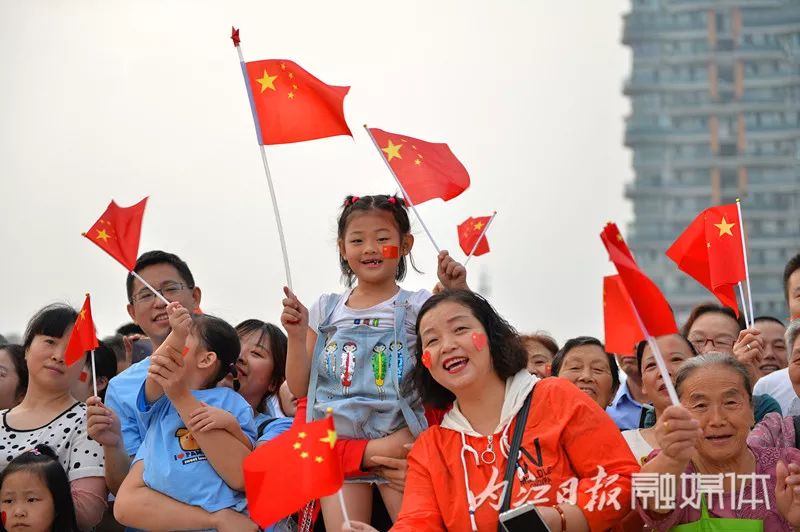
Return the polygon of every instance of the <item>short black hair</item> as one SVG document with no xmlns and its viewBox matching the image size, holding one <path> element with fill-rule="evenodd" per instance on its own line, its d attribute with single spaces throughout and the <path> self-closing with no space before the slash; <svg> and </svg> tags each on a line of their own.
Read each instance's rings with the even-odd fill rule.
<svg viewBox="0 0 800 532">
<path fill-rule="evenodd" d="M 800 269 L 800 252 L 791 258 L 787 263 L 784 270 L 783 277 L 783 282 L 785 294 L 787 305 L 790 299 L 789 288 L 789 279 L 794 272 Z"/>
<path fill-rule="evenodd" d="M 79 532 L 68 476 L 59 462 L 56 454 L 48 445 L 38 444 L 31 450 L 25 451 L 14 458 L 3 471 L 0 475 L 0 489 L 7 478 L 16 473 L 23 472 L 39 475 L 51 494 L 53 499 L 55 518 L 52 529 L 61 532 Z"/>
<path fill-rule="evenodd" d="M 642 340 L 637 344 L 636 349 L 637 365 L 640 375 L 642 368 L 642 362 L 644 350 L 648 343 L 647 340 Z M 686 336 L 678 333 L 673 333 L 677 336 L 682 339 L 689 349 L 691 353 L 692 357 L 699 355 L 697 351 L 693 344 L 688 340 Z"/>
<path fill-rule="evenodd" d="M 19 397 L 25 394 L 28 384 L 28 371 L 25 356 L 25 350 L 23 346 L 18 344 L 7 344 L 3 345 L 0 345 L 0 350 L 4 350 L 8 352 L 10 358 L 18 377 L 18 383 L 15 392 L 15 397 Z"/>
<path fill-rule="evenodd" d="M 124 324 L 117 328 L 116 334 L 122 336 L 127 336 L 136 334 L 145 335 L 144 331 L 135 322 L 129 322 Z"/>
<path fill-rule="evenodd" d="M 177 255 L 159 250 L 147 251 L 138 257 L 133 272 L 140 273 L 145 267 L 161 264 L 168 264 L 174 267 L 184 282 L 190 289 L 195 287 L 194 279 L 188 265 L 181 259 Z M 132 303 L 134 277 L 130 272 L 126 279 L 126 286 L 128 302 Z"/>
<path fill-rule="evenodd" d="M 781 320 L 773 316 L 764 315 L 756 317 L 753 321 L 753 323 L 759 322 L 760 321 L 773 322 L 778 324 L 785 328 L 786 326 Z"/>
<path fill-rule="evenodd" d="M 455 395 L 432 378 L 430 371 L 421 362 L 423 349 L 420 333 L 420 323 L 425 314 L 441 303 L 450 301 L 460 304 L 469 309 L 473 315 L 482 325 L 486 333 L 490 350 L 492 366 L 499 377 L 504 381 L 527 367 L 527 352 L 518 333 L 482 296 L 467 290 L 446 290 L 429 298 L 422 306 L 418 314 L 415 327 L 416 333 L 416 362 L 403 381 L 403 393 L 415 403 L 421 402 L 435 408 L 445 408 L 455 400 Z"/>
<path fill-rule="evenodd" d="M 398 227 L 401 241 L 406 235 L 410 234 L 410 221 L 405 202 L 402 197 L 385 195 L 359 196 L 348 195 L 343 202 L 342 210 L 337 222 L 337 240 L 343 241 L 350 216 L 354 213 L 375 210 L 384 211 L 391 214 Z M 348 287 L 352 287 L 355 279 L 355 275 L 344 256 L 339 253 L 339 262 L 343 280 Z M 405 256 L 400 253 L 398 267 L 395 277 L 396 281 L 402 281 L 405 277 L 407 268 Z M 413 259 L 409 253 L 411 265 L 417 272 Z"/>
<path fill-rule="evenodd" d="M 73 325 L 79 313 L 71 306 L 61 303 L 56 303 L 47 306 L 39 310 L 31 319 L 28 323 L 24 335 L 23 347 L 26 351 L 30 347 L 35 336 L 44 335 L 56 338 L 61 338 L 69 327 Z"/>
<path fill-rule="evenodd" d="M 269 386 L 264 395 L 259 403 L 259 408 L 264 408 L 264 399 L 268 396 L 276 393 L 285 380 L 285 376 L 287 353 L 287 337 L 281 329 L 273 324 L 256 319 L 248 319 L 238 324 L 235 328 L 236 332 L 239 337 L 255 332 L 259 333 L 259 338 L 258 343 L 261 343 L 266 336 L 269 340 L 269 349 L 272 355 L 273 361 L 273 371 Z"/>
<path fill-rule="evenodd" d="M 215 353 L 219 363 L 217 373 L 206 384 L 205 388 L 213 388 L 229 373 L 235 374 L 235 364 L 240 353 L 240 342 L 235 330 L 232 326 L 222 319 L 206 314 L 193 315 L 193 322 L 192 326 L 206 349 Z"/>
<path fill-rule="evenodd" d="M 709 313 L 716 313 L 726 315 L 735 321 L 739 327 L 739 331 L 744 330 L 746 327 L 741 311 L 737 318 L 735 311 L 728 307 L 712 302 L 706 302 L 698 305 L 693 308 L 687 320 L 680 331 L 683 336 L 688 336 L 692 326 L 697 319 L 703 315 Z"/>
<path fill-rule="evenodd" d="M 94 351 L 94 356 L 95 366 L 94 371 L 97 378 L 105 377 L 109 382 L 117 373 L 117 358 L 113 350 L 105 342 L 100 342 L 98 347 Z M 91 352 L 87 352 L 86 357 L 86 362 L 92 371 L 92 361 Z M 105 395 L 106 389 L 97 391 L 102 401 L 105 401 Z"/>
<path fill-rule="evenodd" d="M 604 345 L 598 338 L 587 336 L 581 336 L 567 340 L 554 357 L 551 368 L 551 376 L 559 376 L 560 369 L 566 356 L 571 350 L 580 346 L 597 346 L 607 355 L 609 366 L 612 376 L 612 391 L 617 390 L 620 384 L 619 369 L 614 355 L 605 351 Z"/>
</svg>

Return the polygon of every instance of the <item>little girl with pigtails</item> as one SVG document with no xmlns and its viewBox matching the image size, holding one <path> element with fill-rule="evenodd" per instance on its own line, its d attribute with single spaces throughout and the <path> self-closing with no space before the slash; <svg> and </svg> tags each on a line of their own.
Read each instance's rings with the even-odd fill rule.
<svg viewBox="0 0 800 532">
<path fill-rule="evenodd" d="M 400 384 L 415 359 L 415 321 L 420 307 L 432 295 L 427 289 L 413 292 L 402 289 L 397 283 L 404 279 L 414 240 L 405 203 L 401 197 L 384 195 L 362 196 L 347 196 L 338 220 L 337 239 L 340 267 L 348 289 L 342 294 L 324 294 L 307 310 L 292 291 L 286 288 L 281 321 L 288 334 L 286 374 L 290 391 L 299 398 L 307 397 L 306 421 L 321 419 L 330 407 L 332 411 L 339 439 L 374 440 L 402 432 L 410 444 L 427 426 L 423 410 L 402 394 Z M 349 518 L 369 522 L 372 505 L 372 484 L 376 484 L 390 516 L 394 521 L 400 509 L 402 493 L 390 487 L 379 476 L 366 474 L 345 479 L 343 491 Z M 445 289 L 467 289 L 465 268 L 443 251 L 438 256 L 438 279 Z M 336 495 L 320 500 L 326 530 L 340 530 L 344 520 Z"/>
</svg>

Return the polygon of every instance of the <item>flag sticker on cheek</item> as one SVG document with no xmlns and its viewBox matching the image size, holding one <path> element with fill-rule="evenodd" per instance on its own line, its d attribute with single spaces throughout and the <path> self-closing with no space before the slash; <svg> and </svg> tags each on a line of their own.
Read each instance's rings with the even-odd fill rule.
<svg viewBox="0 0 800 532">
<path fill-rule="evenodd" d="M 399 247 L 391 245 L 384 245 L 382 248 L 382 254 L 384 258 L 390 259 L 394 259 L 399 258 Z"/>
<path fill-rule="evenodd" d="M 486 347 L 487 343 L 487 339 L 486 335 L 482 333 L 474 332 L 472 335 L 472 340 L 473 344 L 478 351 L 482 351 Z"/>
<path fill-rule="evenodd" d="M 189 347 L 188 346 L 184 346 L 184 347 L 181 354 L 183 356 L 181 357 L 185 357 L 188 353 L 189 351 Z"/>
<path fill-rule="evenodd" d="M 80 382 L 86 382 L 88 378 L 88 373 L 85 371 L 81 371 L 79 378 Z"/>
<path fill-rule="evenodd" d="M 3 525 L 6 525 L 7 515 L 5 511 L 1 511 L 3 512 L 0 512 L 0 522 L 1 520 Z"/>
</svg>

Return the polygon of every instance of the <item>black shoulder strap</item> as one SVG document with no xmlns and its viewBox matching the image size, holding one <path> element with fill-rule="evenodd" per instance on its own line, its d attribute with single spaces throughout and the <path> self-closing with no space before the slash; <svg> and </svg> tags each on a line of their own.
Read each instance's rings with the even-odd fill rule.
<svg viewBox="0 0 800 532">
<path fill-rule="evenodd" d="M 512 495 L 512 490 L 517 460 L 526 423 L 535 388 L 535 384 L 534 387 L 526 398 L 520 410 L 517 415 L 517 419 L 508 456 L 504 478 L 505 482 L 504 494 L 502 504 L 499 513 L 503 513 L 509 509 Z"/>
<path fill-rule="evenodd" d="M 258 437 L 262 436 L 264 431 L 268 425 L 278 419 L 277 417 L 272 417 L 265 420 L 257 427 L 257 431 Z"/>
<path fill-rule="evenodd" d="M 793 421 L 795 432 L 795 448 L 800 449 L 800 416 L 797 415 L 793 416 Z"/>
</svg>

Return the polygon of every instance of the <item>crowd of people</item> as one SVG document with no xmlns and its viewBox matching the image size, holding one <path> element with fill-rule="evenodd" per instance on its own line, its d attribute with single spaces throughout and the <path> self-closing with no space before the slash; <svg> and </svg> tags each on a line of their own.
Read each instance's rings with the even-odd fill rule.
<svg viewBox="0 0 800 532">
<path fill-rule="evenodd" d="M 577 335 L 560 346 L 547 333 L 519 334 L 532 324 L 511 325 L 482 297 L 469 289 L 466 269 L 444 251 L 438 256 L 438 284 L 430 291 L 401 289 L 414 241 L 405 204 L 401 196 L 346 197 L 338 221 L 337 253 L 346 291 L 321 295 L 308 307 L 286 287 L 282 314 L 266 322 L 256 316 L 235 326 L 199 310 L 203 293 L 185 260 L 165 251 L 144 252 L 133 270 L 170 303 L 166 303 L 132 274 L 126 277 L 127 311 L 132 320 L 81 362 L 66 366 L 63 355 L 79 311 L 61 303 L 46 306 L 29 319 L 21 345 L 0 343 L 0 503 L 3 530 L 74 532 L 99 529 L 259 531 L 248 512 L 242 461 L 257 448 L 298 424 L 321 419 L 332 411 L 338 438 L 334 447 L 346 479 L 341 490 L 347 517 L 336 495 L 309 502 L 266 530 L 497 530 L 502 513 L 533 502 L 542 521 L 553 531 L 670 529 L 710 519 L 737 519 L 737 530 L 791 531 L 800 527 L 800 253 L 787 263 L 783 283 L 792 321 L 776 316 L 758 316 L 749 329 L 733 309 L 700 301 L 679 332 L 654 339 L 672 382 L 665 383 L 650 342 L 642 341 L 626 356 L 607 352 L 601 339 Z M 266 482 L 292 484 L 292 479 L 266 478 Z M 670 386 L 678 393 L 679 405 L 670 400 Z"/>
</svg>

